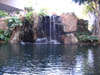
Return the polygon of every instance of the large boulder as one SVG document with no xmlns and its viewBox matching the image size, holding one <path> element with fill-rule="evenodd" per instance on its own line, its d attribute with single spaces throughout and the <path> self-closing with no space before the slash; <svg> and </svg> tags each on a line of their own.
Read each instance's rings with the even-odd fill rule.
<svg viewBox="0 0 100 75">
<path fill-rule="evenodd" d="M 64 25 L 64 32 L 70 32 L 77 31 L 77 25 L 78 19 L 75 15 L 74 13 L 65 13 L 61 15 L 62 22 Z"/>
<path fill-rule="evenodd" d="M 61 15 L 62 22 L 64 26 L 64 32 L 67 33 L 63 35 L 62 38 L 64 44 L 74 44 L 78 43 L 78 41 L 73 32 L 77 31 L 77 25 L 78 19 L 75 15 L 74 13 L 66 13 Z"/>
<path fill-rule="evenodd" d="M 37 35 L 38 25 L 39 17 L 37 13 L 35 12 L 34 12 L 33 16 L 34 24 L 33 26 L 34 36 L 35 41 L 37 39 Z"/>
<path fill-rule="evenodd" d="M 17 43 L 21 40 L 19 40 L 20 32 L 20 28 L 22 27 L 15 27 L 15 28 L 12 32 L 12 34 L 9 41 L 11 43 Z"/>
<path fill-rule="evenodd" d="M 78 41 L 74 34 L 72 33 L 70 34 L 69 34 L 62 36 L 62 41 L 63 39 L 64 44 L 77 44 L 78 42 Z"/>
<path fill-rule="evenodd" d="M 8 28 L 6 21 L 6 18 L 0 18 L 0 29 L 5 30 L 9 29 Z"/>
</svg>

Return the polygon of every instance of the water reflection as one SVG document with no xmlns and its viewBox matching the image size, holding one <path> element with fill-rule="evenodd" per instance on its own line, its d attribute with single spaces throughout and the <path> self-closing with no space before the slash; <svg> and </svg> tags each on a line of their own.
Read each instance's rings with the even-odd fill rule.
<svg viewBox="0 0 100 75">
<path fill-rule="evenodd" d="M 100 75 L 100 53 L 99 46 L 95 47 L 91 46 L 86 46 L 68 45 L 39 45 L 27 44 L 23 46 L 24 45 L 16 44 L 0 44 L 0 75 Z"/>
</svg>

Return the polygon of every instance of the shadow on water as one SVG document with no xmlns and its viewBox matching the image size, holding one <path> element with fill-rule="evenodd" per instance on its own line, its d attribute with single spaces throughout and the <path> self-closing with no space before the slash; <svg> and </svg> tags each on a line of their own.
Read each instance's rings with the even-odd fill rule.
<svg viewBox="0 0 100 75">
<path fill-rule="evenodd" d="M 56 45 L 48 44 L 44 45 L 40 44 L 41 45 L 31 44 L 22 45 L 20 44 L 0 44 L 0 75 L 100 75 L 100 46 L 86 46 L 68 45 L 60 45 L 62 44 Z"/>
</svg>

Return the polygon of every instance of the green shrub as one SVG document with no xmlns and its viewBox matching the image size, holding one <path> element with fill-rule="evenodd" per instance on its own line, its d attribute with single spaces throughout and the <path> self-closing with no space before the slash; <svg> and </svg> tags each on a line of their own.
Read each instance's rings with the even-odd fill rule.
<svg viewBox="0 0 100 75">
<path fill-rule="evenodd" d="M 88 32 L 86 31 L 82 32 L 78 31 L 76 34 L 76 36 L 85 35 L 83 34 L 88 35 L 92 35 L 92 32 Z"/>
<path fill-rule="evenodd" d="M 31 19 L 33 16 L 33 11 L 29 11 L 31 12 L 28 12 L 25 16 L 27 20 L 31 20 Z"/>
<path fill-rule="evenodd" d="M 26 20 L 28 20 L 30 24 L 33 24 L 34 22 L 34 20 L 33 13 L 34 15 L 33 11 L 28 12 L 25 16 L 26 18 Z"/>
<path fill-rule="evenodd" d="M 37 14 L 40 16 L 47 16 L 47 14 L 46 9 L 41 9 L 39 13 Z"/>
<path fill-rule="evenodd" d="M 90 32 L 77 32 L 76 35 L 77 39 L 78 37 L 79 42 L 97 42 L 99 40 L 96 36 L 92 36 L 92 33 Z"/>
<path fill-rule="evenodd" d="M 24 9 L 28 12 L 33 11 L 35 10 L 31 7 L 24 7 Z"/>
<path fill-rule="evenodd" d="M 1 30 L 0 28 L 0 40 L 8 41 L 9 40 L 11 35 L 11 31 L 9 30 Z"/>
<path fill-rule="evenodd" d="M 4 31 L 0 29 L 0 39 L 3 40 L 4 40 Z"/>
<path fill-rule="evenodd" d="M 20 14 L 20 11 L 16 11 L 16 14 Z"/>
<path fill-rule="evenodd" d="M 17 16 L 14 16 L 12 17 L 7 20 L 8 26 L 9 28 L 13 28 L 17 26 L 22 26 L 22 22 L 21 21 Z"/>
<path fill-rule="evenodd" d="M 95 36 L 88 35 L 84 34 L 85 35 L 80 35 L 78 38 L 79 41 L 82 42 L 97 42 L 99 39 Z"/>
<path fill-rule="evenodd" d="M 8 16 L 8 13 L 4 11 L 0 10 L 0 18 L 3 17 Z"/>
<path fill-rule="evenodd" d="M 11 35 L 11 31 L 9 30 L 5 30 L 4 33 L 4 38 L 5 36 L 4 40 L 7 41 L 9 40 Z"/>
</svg>

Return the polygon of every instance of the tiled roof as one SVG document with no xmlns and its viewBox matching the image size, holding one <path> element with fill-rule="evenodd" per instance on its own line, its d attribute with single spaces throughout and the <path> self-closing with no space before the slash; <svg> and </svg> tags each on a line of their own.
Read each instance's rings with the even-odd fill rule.
<svg viewBox="0 0 100 75">
<path fill-rule="evenodd" d="M 21 11 L 23 10 L 21 9 L 19 9 L 5 4 L 0 3 L 0 10 L 3 10 L 8 12 Z"/>
</svg>

